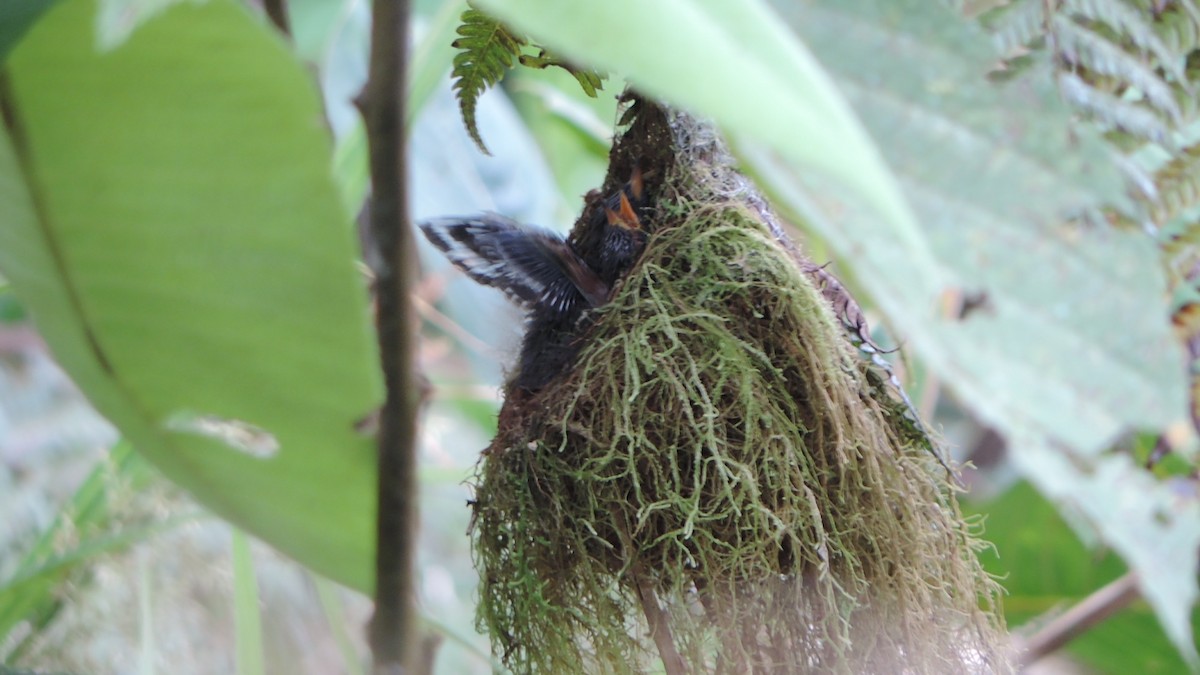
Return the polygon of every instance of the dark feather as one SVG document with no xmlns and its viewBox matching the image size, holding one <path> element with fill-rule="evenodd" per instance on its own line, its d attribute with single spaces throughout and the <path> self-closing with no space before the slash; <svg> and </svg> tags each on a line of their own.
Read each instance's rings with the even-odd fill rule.
<svg viewBox="0 0 1200 675">
<path fill-rule="evenodd" d="M 548 230 L 525 226 L 494 213 L 475 217 L 440 218 L 422 222 L 420 227 L 430 242 L 444 252 L 452 263 L 477 282 L 503 290 L 508 297 L 527 309 L 541 308 L 567 314 L 575 306 L 598 306 L 606 301 L 609 288 L 574 252 L 560 236 Z"/>
<path fill-rule="evenodd" d="M 569 243 L 549 230 L 525 226 L 497 214 L 433 219 L 419 224 L 427 239 L 446 254 L 450 261 L 476 281 L 503 290 L 508 297 L 527 310 L 527 323 L 519 364 L 512 382 L 522 389 L 535 392 L 563 372 L 574 360 L 589 322 L 587 310 L 605 304 L 612 288 L 640 256 L 647 238 L 640 219 L 648 213 L 641 173 L 635 171 L 633 178 L 620 192 L 605 199 L 597 195 L 589 199 L 590 216 L 576 228 Z"/>
</svg>

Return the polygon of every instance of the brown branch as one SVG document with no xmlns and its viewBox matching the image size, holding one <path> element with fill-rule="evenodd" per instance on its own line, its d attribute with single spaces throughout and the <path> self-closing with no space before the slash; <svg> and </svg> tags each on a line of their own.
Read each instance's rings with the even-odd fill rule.
<svg viewBox="0 0 1200 675">
<path fill-rule="evenodd" d="M 635 583 L 638 599 L 649 627 L 650 632 L 664 666 L 667 675 L 684 675 L 687 671 L 682 658 L 676 648 L 666 612 L 659 606 L 656 594 L 641 564 L 635 563 L 630 571 Z"/>
<path fill-rule="evenodd" d="M 669 617 L 664 609 L 660 606 L 652 583 L 641 562 L 636 560 L 637 553 L 627 524 L 620 528 L 619 533 L 624 551 L 629 558 L 628 573 L 632 580 L 639 603 L 647 622 L 650 633 L 664 666 L 666 675 L 685 675 L 687 670 L 674 642 L 674 638 L 669 625 Z"/>
<path fill-rule="evenodd" d="M 1137 576 L 1133 571 L 1128 573 L 1096 591 L 1073 607 L 1044 626 L 1022 644 L 1023 648 L 1018 657 L 1019 665 L 1025 667 L 1056 651 L 1097 624 L 1112 616 L 1127 606 L 1140 595 L 1137 584 Z"/>
<path fill-rule="evenodd" d="M 377 523 L 375 610 L 368 629 L 376 675 L 405 673 L 416 663 L 419 649 L 415 635 L 413 579 L 413 554 L 416 541 L 416 424 L 421 395 L 414 364 L 415 336 L 411 292 L 415 283 L 415 247 L 407 211 L 404 120 L 409 0 L 374 0 L 368 80 L 358 104 L 363 113 L 368 141 L 372 187 L 370 230 L 381 260 L 376 276 L 377 326 L 381 360 L 387 394 L 381 417 L 378 460 L 379 481 Z"/>
<path fill-rule="evenodd" d="M 286 36 L 291 36 L 290 25 L 286 4 L 286 0 L 263 0 L 263 6 L 266 13 L 273 24 Z"/>
</svg>

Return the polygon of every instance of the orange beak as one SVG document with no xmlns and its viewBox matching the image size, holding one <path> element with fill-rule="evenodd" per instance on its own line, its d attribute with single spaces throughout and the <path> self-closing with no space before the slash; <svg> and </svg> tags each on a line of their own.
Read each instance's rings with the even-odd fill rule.
<svg viewBox="0 0 1200 675">
<path fill-rule="evenodd" d="M 619 210 L 606 209 L 606 213 L 609 224 L 620 227 L 624 229 L 637 231 L 641 229 L 640 221 L 626 194 L 622 191 L 620 195 L 620 201 Z M 640 179 L 637 186 L 640 187 Z"/>
</svg>

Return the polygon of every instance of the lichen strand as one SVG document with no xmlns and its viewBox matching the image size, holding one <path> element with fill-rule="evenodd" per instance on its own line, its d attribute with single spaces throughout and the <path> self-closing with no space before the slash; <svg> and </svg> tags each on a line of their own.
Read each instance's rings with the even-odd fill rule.
<svg viewBox="0 0 1200 675">
<path fill-rule="evenodd" d="M 729 199 L 730 170 L 710 153 L 685 157 L 665 174 L 650 246 L 609 305 L 599 310 L 572 372 L 532 397 L 511 396 L 502 412 L 500 432 L 479 466 L 473 547 L 482 581 L 479 618 L 497 653 L 514 672 L 643 672 L 663 669 L 645 616 L 660 613 L 690 672 L 955 672 L 1002 672 L 1001 627 L 992 609 L 997 589 L 976 561 L 977 542 L 959 513 L 951 487 L 924 437 L 917 439 L 893 399 L 873 397 L 863 366 L 821 296 L 745 200 Z M 639 601 L 638 586 L 653 588 L 655 597 Z"/>
</svg>

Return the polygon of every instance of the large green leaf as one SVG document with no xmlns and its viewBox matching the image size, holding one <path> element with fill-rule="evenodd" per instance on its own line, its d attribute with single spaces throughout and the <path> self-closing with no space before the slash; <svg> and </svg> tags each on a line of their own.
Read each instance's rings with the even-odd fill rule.
<svg viewBox="0 0 1200 675">
<path fill-rule="evenodd" d="M 1097 137 L 1068 134 L 1069 113 L 1047 80 L 1028 79 L 999 89 L 984 78 L 995 62 L 988 37 L 938 4 L 913 0 L 819 0 L 774 3 L 776 15 L 760 1 L 682 0 L 651 4 L 620 0 L 582 5 L 545 0 L 480 0 L 481 4 L 577 62 L 616 70 L 645 91 L 713 118 L 733 143 L 741 159 L 787 215 L 806 224 L 828 243 L 881 308 L 898 334 L 976 414 L 1008 435 L 1020 466 L 1045 493 L 1079 508 L 1089 523 L 1141 573 L 1142 586 L 1182 653 L 1196 659 L 1186 618 L 1196 597 L 1197 502 L 1194 497 L 1177 498 L 1138 467 L 1101 454 L 1119 434 L 1131 428 L 1161 429 L 1186 420 L 1183 358 L 1169 331 L 1165 284 L 1152 240 L 1138 233 L 1068 223 L 1070 218 L 1123 195 L 1120 173 Z M 965 321 L 934 317 L 933 307 L 947 294 L 985 300 Z M 877 162 L 882 155 L 918 217 L 915 225 L 887 208 L 893 178 Z M 847 98 L 879 150 L 859 137 L 856 119 L 841 102 L 838 91 Z M 828 75 L 807 56 L 807 47 L 825 67 Z"/>
<path fill-rule="evenodd" d="M 58 358 L 95 404 L 145 456 L 215 511 L 323 573 L 363 590 L 371 586 L 374 487 L 372 442 L 353 428 L 381 399 L 364 287 L 354 268 L 354 236 L 330 177 L 330 146 L 313 83 L 282 42 L 243 8 L 226 0 L 177 5 L 150 20 L 110 52 L 95 44 L 96 4 L 90 0 L 67 0 L 46 14 L 10 56 L 5 103 L 9 132 L 0 141 L 0 268 L 24 301 Z"/>
<path fill-rule="evenodd" d="M 1040 626 L 1045 618 L 1074 605 L 1122 574 L 1127 569 L 1119 557 L 1111 553 L 1097 553 L 1080 542 L 1054 507 L 1027 483 L 1019 483 L 997 500 L 965 509 L 970 513 L 985 514 L 986 537 L 997 548 L 980 554 L 989 572 L 1003 579 L 1006 591 L 1003 604 L 1009 627 L 1019 633 L 1029 634 Z M 1134 602 L 1067 645 L 1068 652 L 1099 672 L 1117 674 L 1128 673 L 1163 674 L 1184 672 L 1185 664 L 1159 626 L 1151 606 L 1142 600 Z"/>
<path fill-rule="evenodd" d="M 986 34 L 930 3 L 861 1 L 846 3 L 822 2 L 791 6 L 782 15 L 819 55 L 853 103 L 910 196 L 943 279 L 963 292 L 986 294 L 987 306 L 964 321 L 915 322 L 911 304 L 942 289 L 921 288 L 911 258 L 896 254 L 876 221 L 852 216 L 834 222 L 820 209 L 805 209 L 817 229 L 833 243 L 910 343 L 986 420 L 1009 431 L 1034 431 L 1090 454 L 1106 447 L 1117 433 L 1131 426 L 1162 428 L 1185 417 L 1182 360 L 1169 331 L 1163 279 L 1152 240 L 1139 234 L 1062 224 L 1067 216 L 1121 197 L 1123 184 L 1111 158 L 1095 137 L 1067 135 L 1069 114 L 1051 87 L 1028 81 L 1001 88 L 983 79 L 993 60 Z"/>
<path fill-rule="evenodd" d="M 1137 574 L 1141 593 L 1154 609 L 1166 634 L 1194 670 L 1200 670 L 1197 658 L 1197 635 L 1192 620 L 1198 595 L 1196 573 L 1200 560 L 1200 504 L 1191 480 L 1173 479 L 1164 483 L 1140 468 L 1127 455 L 1104 455 L 1086 463 L 1037 437 L 1017 435 L 1010 439 L 1016 464 L 1038 489 L 1076 516 L 1082 516 Z"/>
<path fill-rule="evenodd" d="M 963 321 L 915 322 L 906 302 L 891 302 L 890 289 L 913 284 L 909 260 L 895 260 L 885 241 L 872 241 L 876 223 L 851 217 L 817 227 L 840 251 L 860 250 L 866 259 L 853 268 L 922 357 L 980 417 L 1007 433 L 1017 466 L 1048 496 L 1075 512 L 1138 571 L 1142 589 L 1182 654 L 1195 664 L 1196 651 L 1189 620 L 1197 595 L 1195 572 L 1200 541 L 1200 501 L 1181 497 L 1125 458 L 1100 454 L 1119 434 L 1131 428 L 1160 429 L 1187 419 L 1183 358 L 1170 332 L 1166 285 L 1153 241 L 1140 233 L 1066 224 L 1066 217 L 1120 198 L 1124 190 L 1114 163 L 1098 140 L 1080 130 L 1074 138 L 1068 135 L 1068 113 L 1046 76 L 996 88 L 982 78 L 994 61 L 986 35 L 951 15 L 920 3 L 866 1 L 779 6 L 785 18 L 827 65 L 870 129 L 913 202 L 944 278 L 963 291 L 985 295 L 986 306 Z M 809 208 L 814 224 L 829 216 Z"/>
</svg>

